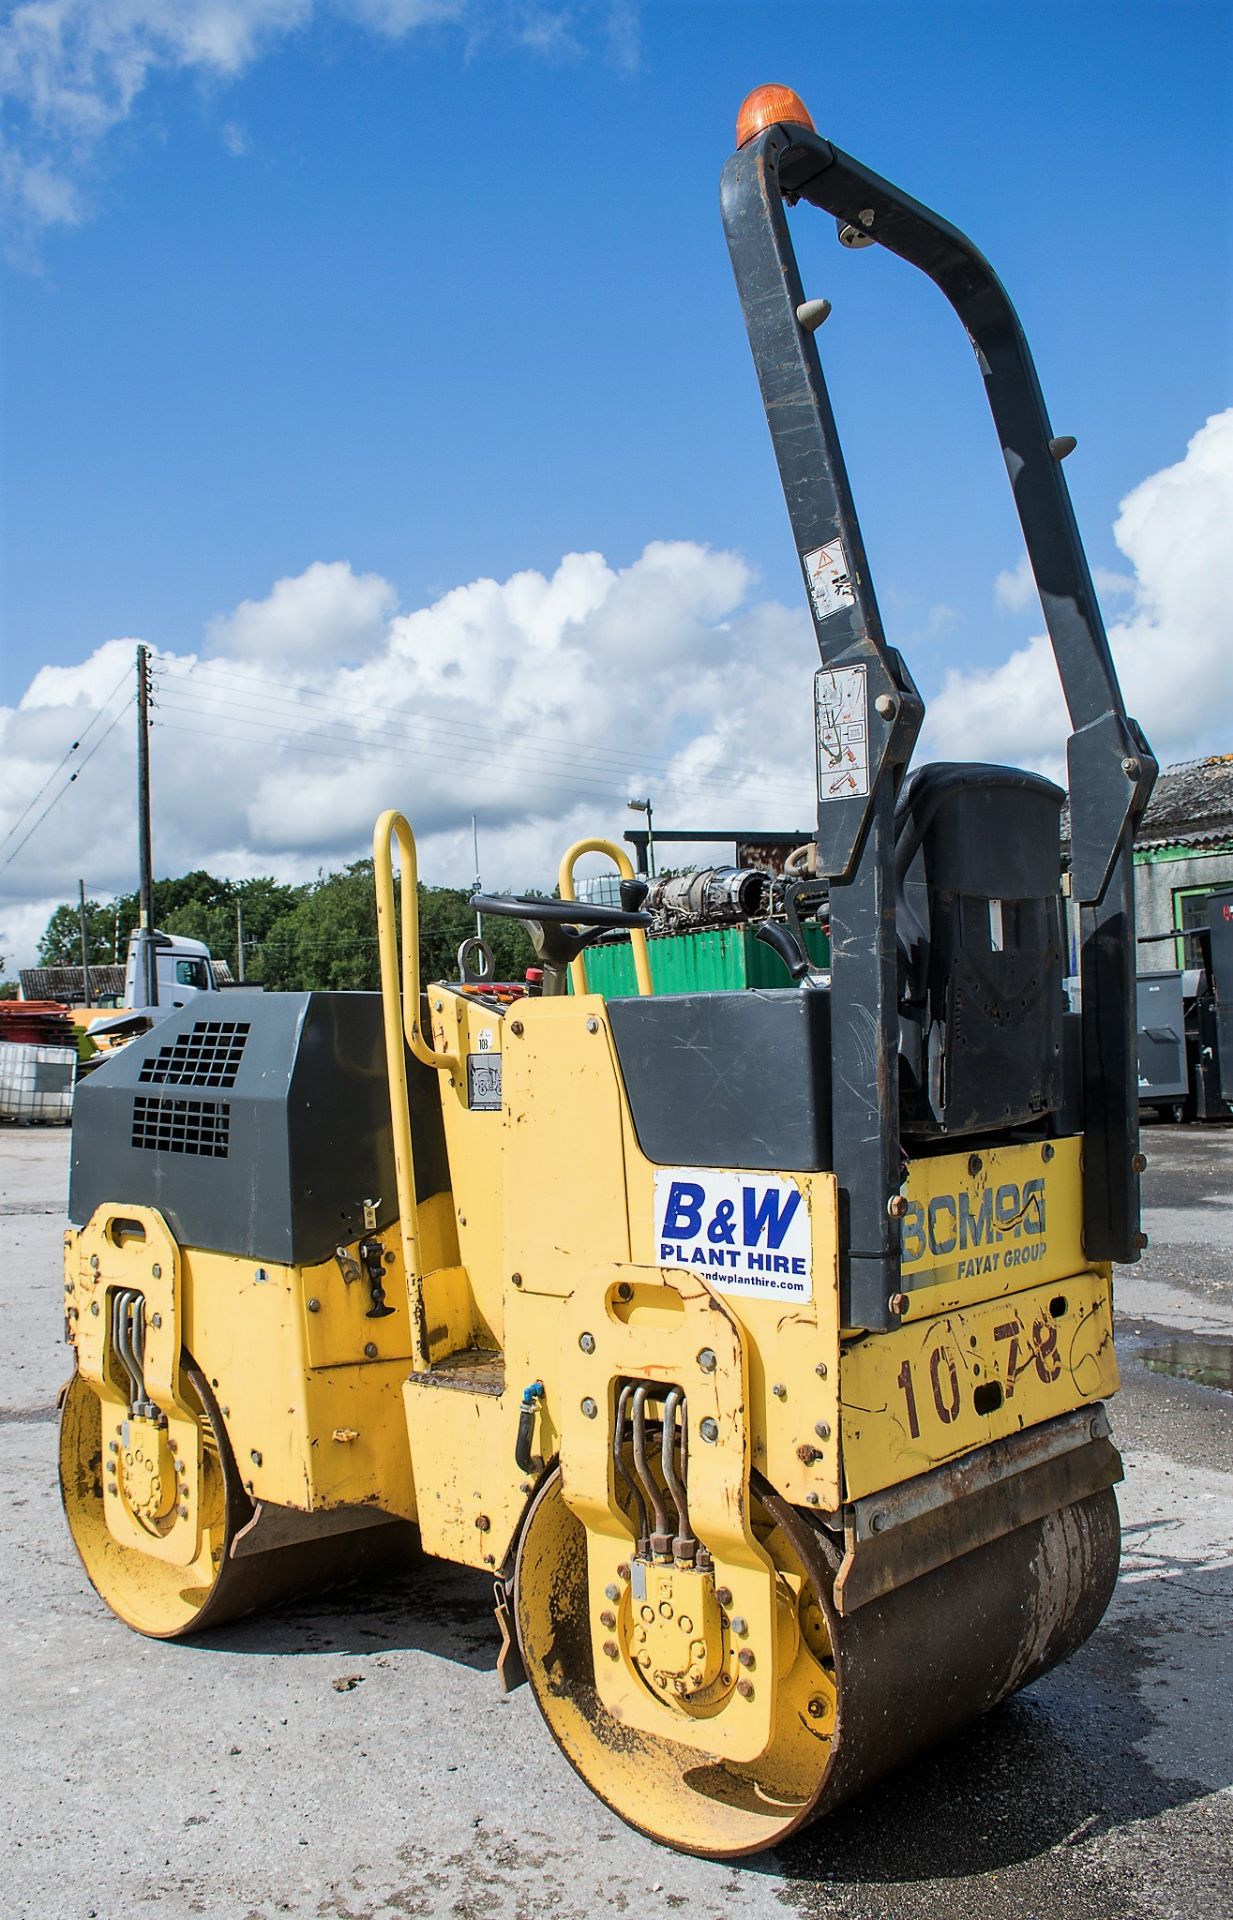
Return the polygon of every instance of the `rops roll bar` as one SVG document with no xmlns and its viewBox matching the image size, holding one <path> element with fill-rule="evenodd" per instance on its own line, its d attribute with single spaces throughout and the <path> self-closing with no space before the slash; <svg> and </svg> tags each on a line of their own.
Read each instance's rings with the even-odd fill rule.
<svg viewBox="0 0 1233 1920">
<path fill-rule="evenodd" d="M 801 102 L 783 89 L 764 89 L 746 101 L 722 182 L 722 207 L 730 252 L 821 654 L 819 713 L 865 725 L 865 743 L 845 779 L 819 783 L 819 868 L 832 881 L 832 1009 L 835 1165 L 849 1218 L 842 1302 L 845 1326 L 894 1326 L 899 1288 L 898 1232 L 890 1206 L 899 1183 L 893 804 L 923 719 L 923 706 L 902 658 L 886 640 L 814 335 L 831 310 L 826 299 L 805 300 L 784 207 L 803 200 L 833 215 L 845 246 L 881 245 L 927 274 L 948 298 L 972 342 L 1000 442 L 1073 727 L 1067 748 L 1071 814 L 1071 890 L 1080 907 L 1085 1123 L 1085 1247 L 1090 1259 L 1135 1260 L 1139 1225 L 1132 865 L 1133 833 L 1154 785 L 1157 765 L 1139 727 L 1127 717 L 1060 463 L 1075 443 L 1053 436 L 1030 353 L 1015 311 L 988 263 L 960 231 L 816 134 Z"/>
</svg>

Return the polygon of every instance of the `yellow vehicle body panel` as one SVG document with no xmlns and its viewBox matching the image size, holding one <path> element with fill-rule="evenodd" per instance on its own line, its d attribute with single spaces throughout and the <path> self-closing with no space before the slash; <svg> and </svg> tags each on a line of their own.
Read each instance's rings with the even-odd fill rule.
<svg viewBox="0 0 1233 1920">
<path fill-rule="evenodd" d="M 896 1331 L 850 1343 L 842 1365 L 842 1424 L 846 1498 L 856 1499 L 925 1472 L 972 1449 L 1112 1394 L 1119 1384 L 1113 1341 L 1111 1287 L 1107 1271 L 1088 1269 L 1011 1296 L 906 1325 Z"/>
</svg>

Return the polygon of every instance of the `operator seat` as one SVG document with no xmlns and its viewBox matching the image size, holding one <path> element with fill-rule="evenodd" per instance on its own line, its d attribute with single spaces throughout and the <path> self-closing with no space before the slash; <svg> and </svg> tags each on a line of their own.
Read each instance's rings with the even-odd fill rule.
<svg viewBox="0 0 1233 1920">
<path fill-rule="evenodd" d="M 1063 1103 L 1063 963 L 1060 818 L 1065 795 L 1052 781 L 1024 770 L 984 764 L 935 763 L 909 773 L 899 794 L 895 818 L 897 902 L 900 960 L 900 1058 L 901 1124 L 905 1136 L 923 1138 L 991 1132 L 1044 1120 Z"/>
</svg>

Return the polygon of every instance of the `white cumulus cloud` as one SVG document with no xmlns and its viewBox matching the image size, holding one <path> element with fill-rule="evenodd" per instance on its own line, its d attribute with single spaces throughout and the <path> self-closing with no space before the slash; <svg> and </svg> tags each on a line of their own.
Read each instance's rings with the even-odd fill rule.
<svg viewBox="0 0 1233 1920">
<path fill-rule="evenodd" d="M 471 815 L 477 815 L 484 877 L 492 885 L 552 887 L 561 854 L 573 840 L 599 832 L 619 840 L 631 820 L 626 799 L 651 792 L 661 826 L 810 828 L 810 685 L 816 657 L 806 613 L 751 598 L 755 580 L 741 556 L 686 542 L 655 542 L 623 569 L 596 553 L 566 555 L 554 572 L 475 580 L 414 611 L 398 613 L 393 585 L 341 562 L 317 563 L 211 623 L 200 654 L 156 654 L 152 750 L 155 865 L 160 875 L 200 867 L 235 877 L 265 872 L 298 880 L 366 853 L 377 813 L 395 804 L 414 822 L 426 879 L 461 885 L 472 880 Z M 0 714 L 0 952 L 27 964 L 52 905 L 74 894 L 79 874 L 95 898 L 135 885 L 132 641 L 114 641 L 77 666 L 41 669 L 16 709 Z M 52 808 L 24 846 L 20 843 L 48 801 Z"/>
<path fill-rule="evenodd" d="M 1233 632 L 1233 408 L 1214 416 L 1193 436 L 1181 460 L 1145 480 L 1122 501 L 1113 532 L 1132 569 L 1130 576 L 1099 570 L 1095 581 L 1103 601 L 1125 603 L 1107 629 L 1127 708 L 1140 721 L 1161 763 L 1228 748 L 1233 740 L 1233 675 L 1228 664 Z M 1049 641 L 1042 631 L 994 667 L 952 671 L 930 705 L 922 747 L 923 757 L 1003 759 L 1061 773 L 1068 724 Z M 1005 609 L 1025 608 L 1034 591 L 1025 559 L 1020 569 L 998 575 L 994 596 Z"/>
</svg>

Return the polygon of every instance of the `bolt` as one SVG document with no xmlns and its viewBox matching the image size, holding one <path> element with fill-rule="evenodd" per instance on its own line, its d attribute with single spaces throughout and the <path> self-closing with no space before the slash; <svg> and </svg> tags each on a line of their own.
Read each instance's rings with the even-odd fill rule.
<svg viewBox="0 0 1233 1920">
<path fill-rule="evenodd" d="M 616 1297 L 620 1302 L 627 1302 L 633 1297 L 633 1288 L 631 1284 L 627 1282 L 620 1282 L 615 1289 Z"/>
<path fill-rule="evenodd" d="M 615 1641 L 609 1639 L 603 1643 L 603 1652 L 607 1658 L 614 1660 L 619 1657 L 619 1649 Z"/>
<path fill-rule="evenodd" d="M 1047 1139 L 1040 1151 L 1040 1156 L 1047 1167 L 1057 1149 L 1052 1146 Z"/>
<path fill-rule="evenodd" d="M 875 215 L 873 209 L 864 209 L 859 211 L 858 215 L 858 219 L 861 225 L 868 230 L 873 224 Z"/>
<path fill-rule="evenodd" d="M 586 1022 L 586 1029 L 588 1033 L 595 1034 L 599 1029 L 599 1023 L 597 1019 L 593 1017 L 589 1017 Z"/>
<path fill-rule="evenodd" d="M 716 1599 L 721 1608 L 726 1608 L 731 1606 L 733 1596 L 730 1588 L 726 1586 L 721 1586 L 716 1589 Z"/>
<path fill-rule="evenodd" d="M 586 1418 L 593 1419 L 597 1417 L 598 1409 L 596 1401 L 588 1396 L 581 1401 L 581 1411 Z"/>
<path fill-rule="evenodd" d="M 250 1458 L 253 1464 L 259 1467 L 262 1465 L 263 1456 L 261 1451 L 255 1449 L 250 1451 Z"/>
<path fill-rule="evenodd" d="M 116 1463 L 113 1461 L 107 1461 L 107 1471 L 110 1473 L 115 1474 L 117 1470 Z"/>
<path fill-rule="evenodd" d="M 659 1670 L 654 1675 L 654 1682 L 657 1687 L 662 1690 L 666 1690 L 668 1683 L 668 1677 L 665 1671 Z"/>
<path fill-rule="evenodd" d="M 155 1312 L 151 1318 L 151 1324 L 154 1329 L 160 1329 L 162 1324 L 162 1318 L 161 1313 Z"/>
<path fill-rule="evenodd" d="M 476 1516 L 474 1524 L 478 1530 L 485 1533 L 491 1529 L 491 1519 L 485 1514 L 481 1513 Z"/>
<path fill-rule="evenodd" d="M 521 1036 L 524 1030 L 522 1020 L 515 1020 L 511 1022 L 511 1033 L 516 1036 Z"/>
<path fill-rule="evenodd" d="M 706 1643 L 701 1640 L 695 1640 L 691 1642 L 690 1651 L 691 1659 L 700 1662 L 705 1659 L 706 1651 Z"/>
<path fill-rule="evenodd" d="M 654 1623 L 655 1619 L 655 1615 L 654 1608 L 648 1604 L 644 1604 L 640 1610 L 642 1620 L 649 1625 Z"/>
<path fill-rule="evenodd" d="M 696 1356 L 699 1368 L 705 1375 L 715 1372 L 717 1365 L 717 1357 L 714 1351 L 708 1347 L 703 1347 Z"/>
<path fill-rule="evenodd" d="M 594 1353 L 596 1344 L 594 1335 L 589 1332 L 583 1332 L 579 1339 L 579 1348 L 587 1355 Z"/>
<path fill-rule="evenodd" d="M 1130 780 L 1137 780 L 1140 774 L 1141 768 L 1139 759 L 1133 756 L 1127 756 L 1122 759 L 1121 766 L 1124 773 Z"/>
<path fill-rule="evenodd" d="M 511 1276 L 511 1284 L 516 1288 L 521 1288 L 523 1284 L 523 1278 L 520 1272 L 514 1272 Z"/>
<path fill-rule="evenodd" d="M 397 1256 L 395 1252 L 391 1250 L 386 1252 L 384 1256 L 384 1261 L 387 1266 L 395 1265 Z M 464 1218 L 463 1224 L 466 1223 Z"/>
<path fill-rule="evenodd" d="M 830 1424 L 824 1421 L 816 1423 L 814 1431 L 818 1438 L 824 1441 L 828 1440 L 831 1436 L 831 1429 Z"/>
<path fill-rule="evenodd" d="M 825 1379 L 828 1375 L 828 1368 L 826 1362 L 819 1362 L 815 1368 L 815 1372 L 818 1378 Z"/>
<path fill-rule="evenodd" d="M 434 1010 L 440 1013 L 443 1009 L 443 1002 L 437 999 L 434 1003 Z"/>
<path fill-rule="evenodd" d="M 725 1672 L 720 1674 L 720 1684 L 724 1687 L 728 1687 L 732 1685 L 731 1676 Z"/>
<path fill-rule="evenodd" d="M 161 1279 L 162 1275 L 161 1263 L 154 1262 L 151 1269 L 152 1275 L 155 1279 Z"/>
<path fill-rule="evenodd" d="M 820 1503 L 820 1495 L 814 1490 L 810 1490 L 807 1494 L 806 1499 L 808 1504 L 812 1506 L 818 1506 Z"/>
<path fill-rule="evenodd" d="M 824 1717 L 826 1712 L 826 1704 L 822 1698 L 815 1696 L 809 1700 L 807 1711 L 810 1717 L 817 1718 Z"/>
<path fill-rule="evenodd" d="M 752 1684 L 747 1678 L 742 1678 L 737 1683 L 737 1691 L 740 1696 L 747 1700 L 752 1698 L 754 1694 L 754 1689 Z"/>
<path fill-rule="evenodd" d="M 806 1466 L 814 1464 L 820 1456 L 816 1448 L 808 1444 L 803 1444 L 797 1448 L 797 1457 Z"/>
<path fill-rule="evenodd" d="M 314 1297 L 310 1297 L 306 1303 L 308 1312 L 314 1314 L 319 1312 L 321 1307 L 321 1301 Z"/>
<path fill-rule="evenodd" d="M 910 1204 L 905 1196 L 897 1193 L 890 1196 L 887 1202 L 887 1211 L 889 1216 L 895 1219 L 901 1219 L 907 1214 Z"/>
<path fill-rule="evenodd" d="M 92 1271 L 97 1273 L 100 1266 L 99 1256 L 96 1254 L 90 1255 L 89 1265 Z"/>
<path fill-rule="evenodd" d="M 605 1597 L 610 1601 L 615 1602 L 619 1600 L 620 1596 L 620 1588 L 614 1583 L 610 1583 L 605 1589 Z"/>
<path fill-rule="evenodd" d="M 175 1458 L 173 1462 L 174 1471 L 180 1476 L 185 1472 L 185 1468 L 183 1460 L 179 1458 Z"/>
<path fill-rule="evenodd" d="M 871 1515 L 870 1524 L 871 1531 L 876 1533 L 884 1530 L 887 1523 L 887 1514 L 881 1510 L 877 1510 Z"/>
<path fill-rule="evenodd" d="M 114 1482 L 109 1482 L 107 1485 L 107 1492 L 113 1495 L 117 1494 L 118 1488 Z"/>
<path fill-rule="evenodd" d="M 718 1423 L 714 1418 L 707 1416 L 701 1422 L 699 1428 L 700 1436 L 705 1443 L 713 1443 L 717 1441 L 719 1432 Z"/>
<path fill-rule="evenodd" d="M 684 1614 L 680 1616 L 678 1623 L 683 1633 L 687 1635 L 692 1634 L 693 1630 L 693 1624 L 692 1619 L 688 1616 Z"/>
<path fill-rule="evenodd" d="M 883 693 L 875 699 L 875 709 L 881 717 L 887 720 L 892 718 L 896 710 L 896 702 L 891 695 Z"/>
<path fill-rule="evenodd" d="M 752 1648 L 744 1647 L 738 1651 L 738 1660 L 741 1666 L 746 1669 L 752 1669 L 756 1663 L 756 1658 Z"/>
<path fill-rule="evenodd" d="M 1137 1152 L 1133 1155 L 1131 1164 L 1132 1168 L 1135 1173 L 1140 1174 L 1147 1169 L 1148 1161 L 1147 1156 L 1141 1152 Z"/>
<path fill-rule="evenodd" d="M 671 1620 L 672 1616 L 672 1609 L 666 1600 L 661 1600 L 659 1604 L 659 1611 L 665 1620 Z"/>
<path fill-rule="evenodd" d="M 616 1615 L 610 1610 L 604 1610 L 600 1615 L 600 1621 L 603 1626 L 608 1629 L 614 1629 L 616 1625 Z"/>
<path fill-rule="evenodd" d="M 639 1655 L 637 1664 L 644 1670 L 649 1668 L 651 1659 L 650 1653 L 644 1651 Z"/>
<path fill-rule="evenodd" d="M 92 1316 L 98 1317 L 100 1310 L 98 1302 L 97 1301 L 92 1301 L 90 1309 Z"/>
<path fill-rule="evenodd" d="M 370 1341 L 365 1344 L 364 1349 L 364 1356 L 369 1359 L 374 1359 L 378 1357 L 378 1348 L 376 1343 Z"/>
<path fill-rule="evenodd" d="M 730 1623 L 732 1632 L 738 1636 L 743 1636 L 747 1633 L 748 1629 L 747 1621 L 743 1616 L 733 1615 Z"/>
<path fill-rule="evenodd" d="M 774 1383 L 771 1389 L 772 1395 L 780 1400 L 786 1399 L 787 1387 L 782 1383 Z"/>
<path fill-rule="evenodd" d="M 618 1565 L 617 1572 L 618 1576 L 621 1580 L 628 1581 L 630 1578 L 631 1570 L 628 1563 L 623 1562 Z"/>
<path fill-rule="evenodd" d="M 183 1519 L 187 1519 L 189 1514 L 189 1508 L 187 1504 L 181 1504 L 178 1509 L 179 1517 Z"/>
<path fill-rule="evenodd" d="M 901 1316 L 907 1313 L 911 1304 L 909 1296 L 905 1293 L 899 1292 L 891 1295 L 888 1300 L 888 1309 L 893 1315 Z"/>
</svg>

